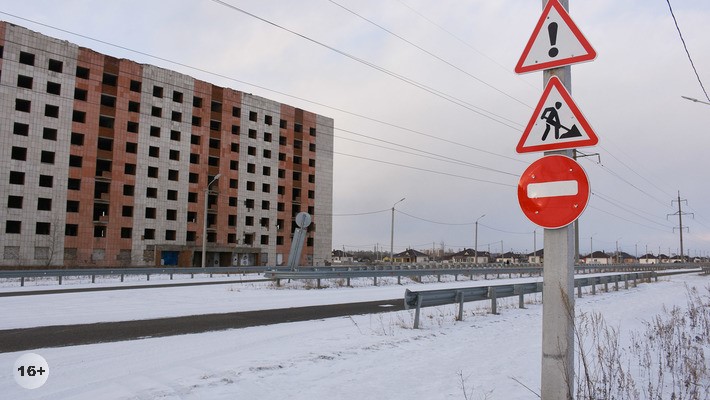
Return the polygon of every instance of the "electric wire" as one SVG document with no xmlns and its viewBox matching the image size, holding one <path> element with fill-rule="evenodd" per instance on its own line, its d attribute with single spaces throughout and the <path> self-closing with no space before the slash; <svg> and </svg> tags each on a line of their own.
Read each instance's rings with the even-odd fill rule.
<svg viewBox="0 0 710 400">
<path fill-rule="evenodd" d="M 380 142 L 381 142 L 411 150 L 421 153 L 421 154 L 403 151 L 404 150 L 395 149 L 349 138 L 339 137 L 341 139 L 378 147 L 384 149 L 401 152 L 406 154 L 410 154 L 452 163 L 464 166 L 472 167 L 516 177 L 519 175 L 517 174 L 508 172 L 474 163 L 427 151 L 381 139 L 340 128 L 335 128 L 335 130 L 363 137 Z M 430 155 L 434 157 L 426 157 Z"/>
<path fill-rule="evenodd" d="M 181 66 L 240 83 L 283 95 L 289 97 L 294 98 L 341 112 L 356 116 L 379 123 L 437 139 L 441 139 L 430 135 L 390 123 L 347 111 L 299 97 L 291 95 L 261 86 L 238 80 L 230 77 L 187 65 L 143 52 L 89 37 L 85 35 L 79 34 L 38 22 L 0 11 L 0 13 L 67 33 L 132 52 Z M 443 141 L 469 148 L 486 153 L 519 162 L 524 162 L 524 161 L 501 155 L 451 141 L 443 140 Z M 652 198 L 656 201 L 659 201 L 655 197 L 631 184 L 633 186 L 647 196 Z M 630 184 L 628 181 L 616 174 L 617 178 Z M 614 157 L 609 151 L 605 149 L 613 157 L 618 160 L 618 158 Z M 469 179 L 468 177 L 457 176 L 453 176 Z M 439 173 L 436 171 L 428 171 L 430 172 Z M 345 155 L 352 157 L 354 155 Z M 445 174 L 449 176 L 454 174 Z M 606 171 L 611 173 L 607 168 Z"/>
<path fill-rule="evenodd" d="M 439 171 L 418 167 L 387 161 L 375 159 L 368 157 L 361 156 L 333 151 L 333 154 L 365 160 L 388 165 L 395 166 L 425 172 L 446 176 L 454 177 L 478 182 L 514 188 L 517 187 L 516 185 L 482 179 Z M 327 151 L 326 149 L 321 151 Z"/>
<path fill-rule="evenodd" d="M 603 197 L 596 194 L 599 199 L 617 207 L 618 208 L 624 211 L 634 215 L 642 219 L 651 223 L 656 224 L 665 228 L 669 229 L 672 227 L 657 222 L 652 220 L 637 213 L 626 207 L 620 205 Z M 592 194 L 595 195 L 594 191 Z"/>
<path fill-rule="evenodd" d="M 202 68 L 191 66 L 181 62 L 175 61 L 148 53 L 87 36 L 50 25 L 1 11 L 0 13 L 5 15 L 82 38 L 154 59 L 227 80 L 294 99 L 366 120 L 432 139 L 482 153 L 520 163 L 525 163 L 525 161 L 462 143 L 446 139 L 433 134 L 427 133 L 361 114 L 316 101 L 297 96 L 256 84 L 237 79 L 220 73 L 212 72 Z M 204 92 L 205 97 L 212 94 Z M 98 67 L 102 67 L 102 65 L 94 64 Z M 188 91 L 189 88 L 182 88 Z"/>
<path fill-rule="evenodd" d="M 666 0 L 673 20 L 686 54 L 689 61 L 702 90 L 707 100 L 710 101 L 710 99 L 701 79 L 698 73 L 697 69 L 689 52 L 687 45 L 679 27 L 675 14 L 671 5 L 670 0 Z"/>
<path fill-rule="evenodd" d="M 662 230 L 656 227 L 651 226 L 634 221 L 617 215 L 613 213 L 603 210 L 594 206 L 589 205 L 588 208 L 593 209 L 595 210 L 614 217 L 621 220 L 637 225 L 650 229 L 662 232 L 669 232 L 666 230 Z"/>
<path fill-rule="evenodd" d="M 521 124 L 471 104 L 454 96 L 438 90 L 432 87 L 385 68 L 344 51 L 331 46 L 305 35 L 290 29 L 225 2 L 221 0 L 210 0 L 216 3 L 261 21 L 272 26 L 285 31 L 312 43 L 325 48 L 350 59 L 411 85 L 470 111 L 490 120 L 517 131 L 521 131 Z M 514 124 L 518 126 L 510 125 Z"/>
<path fill-rule="evenodd" d="M 460 72 L 488 87 L 513 100 L 526 107 L 532 109 L 532 107 L 526 103 L 496 87 L 481 79 L 467 71 L 414 43 L 398 34 L 352 10 L 340 4 L 333 0 L 328 0 L 333 4 L 339 7 L 361 19 L 371 24 L 402 41 Z"/>
</svg>

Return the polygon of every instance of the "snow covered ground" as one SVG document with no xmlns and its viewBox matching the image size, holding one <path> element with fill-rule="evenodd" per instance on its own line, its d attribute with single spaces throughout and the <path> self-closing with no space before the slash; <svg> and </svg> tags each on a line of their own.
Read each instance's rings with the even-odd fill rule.
<svg viewBox="0 0 710 400">
<path fill-rule="evenodd" d="M 455 306 L 423 309 L 423 329 L 411 330 L 413 315 L 408 311 L 292 323 L 190 335 L 81 346 L 33 350 L 47 360 L 51 371 L 46 385 L 34 390 L 22 389 L 12 378 L 13 362 L 25 352 L 0 354 L 0 366 L 5 372 L 0 377 L 0 397 L 8 399 L 338 399 L 464 399 L 462 383 L 472 399 L 537 399 L 527 387 L 539 393 L 540 379 L 541 307 L 538 296 L 531 296 L 526 309 L 516 309 L 517 299 L 510 299 L 508 308 L 499 306 L 500 315 L 489 315 L 487 302 L 467 303 L 465 321 L 455 322 Z M 80 293 L 0 298 L 0 327 L 4 329 L 72 323 L 106 321 L 246 310 L 403 297 L 405 286 L 392 285 L 314 290 L 277 288 L 265 283 Z M 659 282 L 575 300 L 577 312 L 601 312 L 610 326 L 619 328 L 625 341 L 630 331 L 637 331 L 664 307 L 686 306 L 686 285 L 702 289 L 710 285 L 710 277 L 693 274 L 661 278 Z M 489 281 L 418 284 L 417 289 L 492 283 Z"/>
</svg>

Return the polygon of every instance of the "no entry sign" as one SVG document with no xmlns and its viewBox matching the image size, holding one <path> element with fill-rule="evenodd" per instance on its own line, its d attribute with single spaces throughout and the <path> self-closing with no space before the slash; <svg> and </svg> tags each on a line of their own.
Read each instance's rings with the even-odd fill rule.
<svg viewBox="0 0 710 400">
<path fill-rule="evenodd" d="M 584 170 L 574 159 L 561 155 L 549 155 L 535 161 L 523 173 L 518 184 L 518 198 L 521 209 L 529 220 L 539 226 L 550 229 L 555 229 L 564 227 L 576 220 L 586 208 L 590 193 L 589 180 Z"/>
</svg>

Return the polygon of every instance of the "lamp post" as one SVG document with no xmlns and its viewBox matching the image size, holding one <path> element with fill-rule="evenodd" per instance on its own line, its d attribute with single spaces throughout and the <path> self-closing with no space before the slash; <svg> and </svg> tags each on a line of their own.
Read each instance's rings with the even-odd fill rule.
<svg viewBox="0 0 710 400">
<path fill-rule="evenodd" d="M 482 214 L 475 222 L 475 230 L 474 249 L 474 263 L 477 264 L 478 264 L 477 250 L 477 237 L 478 225 L 478 221 L 486 215 L 487 214 Z"/>
<path fill-rule="evenodd" d="M 205 192 L 204 201 L 203 227 L 202 246 L 201 268 L 205 268 L 206 264 L 206 249 L 207 237 L 208 201 L 209 189 L 212 184 L 220 178 L 221 174 L 217 174 L 208 184 L 204 191 Z"/>
<path fill-rule="evenodd" d="M 710 105 L 710 103 L 708 102 L 703 101 L 693 98 L 685 96 L 680 96 L 683 98 L 687 100 L 694 101 L 692 102 L 700 103 L 708 105 Z"/>
<path fill-rule="evenodd" d="M 621 237 L 617 239 L 616 240 L 616 263 L 619 264 L 620 262 L 619 246 L 618 241 L 623 238 Z"/>
<path fill-rule="evenodd" d="M 405 200 L 405 198 L 402 198 L 402 199 L 394 203 L 391 210 L 392 211 L 391 218 L 391 240 L 390 263 L 392 266 L 393 262 L 393 253 L 394 233 L 394 218 L 395 206 L 399 203 Z"/>
</svg>

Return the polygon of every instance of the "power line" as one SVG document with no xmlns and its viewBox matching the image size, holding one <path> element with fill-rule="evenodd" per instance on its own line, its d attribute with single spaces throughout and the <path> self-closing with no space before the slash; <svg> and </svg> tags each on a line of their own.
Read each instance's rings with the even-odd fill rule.
<svg viewBox="0 0 710 400">
<path fill-rule="evenodd" d="M 597 193 L 592 192 L 593 195 L 596 195 L 599 199 L 604 201 L 626 212 L 634 215 L 638 217 L 651 223 L 656 224 L 665 228 L 670 228 L 669 226 L 659 223 L 641 215 L 631 210 L 630 209 L 612 201 Z"/>
<path fill-rule="evenodd" d="M 703 84 L 701 79 L 695 66 L 684 39 L 680 29 L 675 15 L 671 5 L 670 0 L 666 0 L 677 31 L 687 56 L 689 60 L 696 77 L 707 100 L 710 101 L 710 98 Z"/>
<path fill-rule="evenodd" d="M 451 223 L 435 221 L 419 217 L 413 215 L 399 210 L 394 210 L 399 213 L 421 221 L 427 222 L 440 225 L 457 226 L 471 225 L 475 224 L 473 222 L 461 223 Z"/>
<path fill-rule="evenodd" d="M 332 0 L 328 0 L 333 4 L 341 8 L 363 20 L 371 24 L 417 49 L 464 74 L 475 80 L 513 100 L 529 108 L 533 108 L 531 106 L 518 99 L 496 87 L 486 82 L 467 71 L 444 59 L 403 37 L 396 33 L 373 21 L 354 11 Z"/>
<path fill-rule="evenodd" d="M 525 163 L 525 161 L 486 150 L 473 146 L 443 138 L 436 135 L 427 133 L 368 116 L 309 99 L 287 93 L 260 85 L 248 82 L 180 62 L 176 61 L 105 41 L 36 21 L 1 11 L 0 13 L 15 18 L 62 32 L 130 52 L 210 75 L 234 82 L 305 102 L 376 123 L 394 128 L 428 138 L 461 147 L 493 156 L 502 158 L 520 163 Z M 96 64 L 92 64 L 98 67 L 102 67 L 102 65 Z M 210 95 L 210 93 L 204 92 L 203 95 Z M 191 88 L 186 87 L 182 89 L 187 90 Z M 136 75 L 137 79 L 141 77 Z"/>
<path fill-rule="evenodd" d="M 447 176 L 459 178 L 469 180 L 496 185 L 504 186 L 513 188 L 517 187 L 516 185 L 508 184 L 501 182 L 499 182 L 481 179 L 460 175 L 438 171 L 402 164 L 360 156 L 333 151 L 333 154 L 336 154 L 349 157 L 356 158 L 379 163 L 395 166 L 426 172 Z"/>
<path fill-rule="evenodd" d="M 380 148 L 390 150 L 437 160 L 480 169 L 516 177 L 519 175 L 516 174 L 485 166 L 461 160 L 443 155 L 418 149 L 408 146 L 376 138 L 344 129 L 334 128 L 335 130 L 363 137 L 373 140 L 408 149 L 421 153 L 421 154 L 391 148 L 349 138 L 339 137 L 340 139 L 347 140 Z M 434 156 L 429 158 L 425 155 Z"/>
<path fill-rule="evenodd" d="M 416 87 L 436 96 L 459 106 L 516 131 L 521 131 L 520 124 L 515 121 L 506 118 L 462 100 L 424 84 L 363 59 L 302 34 L 278 24 L 220 0 L 211 0 L 214 2 L 223 6 L 239 12 L 294 35 L 312 43 L 325 48 L 378 71 Z M 503 121 L 507 121 L 518 126 L 513 126 Z"/>
<path fill-rule="evenodd" d="M 436 137 L 436 136 L 417 131 L 397 125 L 340 109 L 320 103 L 298 97 L 261 86 L 242 81 L 223 75 L 214 73 L 209 71 L 159 57 L 143 52 L 112 44 L 107 42 L 40 23 L 0 11 L 0 13 L 7 15 L 71 34 L 112 46 L 171 63 L 199 71 L 258 88 L 315 104 L 331 109 L 390 126 L 449 143 L 469 148 L 478 151 L 519 162 L 525 162 L 517 159 L 490 152 L 460 143 Z M 653 196 L 637 187 L 617 174 L 612 172 L 607 169 L 607 172 L 626 182 L 641 192 L 657 201 Z M 495 182 L 487 181 L 429 170 L 419 169 L 420 170 L 468 179 L 497 184 L 502 184 L 499 182 Z M 401 166 L 407 168 L 415 168 L 382 161 L 361 157 L 362 158 L 377 162 L 381 162 Z M 354 155 L 343 154 L 343 155 L 353 157 L 359 157 Z M 637 174 L 643 179 L 649 181 L 638 173 Z M 615 159 L 620 160 L 617 158 L 612 155 Z M 631 168 L 624 164 L 627 168 Z M 336 128 L 329 126 L 331 128 Z"/>
</svg>

